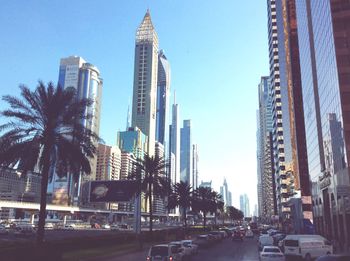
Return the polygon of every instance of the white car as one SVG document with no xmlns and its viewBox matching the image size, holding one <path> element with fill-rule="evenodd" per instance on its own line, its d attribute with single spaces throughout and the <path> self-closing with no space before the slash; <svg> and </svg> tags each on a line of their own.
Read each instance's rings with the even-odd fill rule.
<svg viewBox="0 0 350 261">
<path fill-rule="evenodd" d="M 263 261 L 285 261 L 285 259 L 284 255 L 278 247 L 274 246 L 265 246 L 260 253 L 260 260 Z"/>
<path fill-rule="evenodd" d="M 254 237 L 254 232 L 253 234 L 252 229 L 251 231 L 250 229 L 246 231 L 245 236 L 246 238 L 250 238 Z"/>
<path fill-rule="evenodd" d="M 151 247 L 146 258 L 147 261 L 160 261 L 167 260 L 178 261 L 182 261 L 182 253 L 178 247 L 174 245 L 168 244 L 161 244 L 159 245 L 155 245 Z"/>
<path fill-rule="evenodd" d="M 53 223 L 45 223 L 44 228 L 48 230 L 50 230 L 54 229 L 54 227 Z"/>
<path fill-rule="evenodd" d="M 183 241 L 174 241 L 169 243 L 170 245 L 174 245 L 178 247 L 181 251 L 180 254 L 182 254 L 182 259 L 185 259 L 191 256 L 191 248 L 185 247 L 182 242 Z"/>
<path fill-rule="evenodd" d="M 104 229 L 111 229 L 111 226 L 108 224 L 103 224 L 101 227 Z"/>
<path fill-rule="evenodd" d="M 67 224 L 63 227 L 66 229 L 70 230 L 74 230 L 76 227 L 77 226 L 73 223 L 69 224 Z"/>
<path fill-rule="evenodd" d="M 1 225 L 0 226 L 0 233 L 1 235 L 5 235 L 8 234 L 8 231 L 5 226 Z"/>
<path fill-rule="evenodd" d="M 190 248 L 191 250 L 191 254 L 193 255 L 198 254 L 198 245 L 194 244 L 192 240 L 183 240 L 181 241 L 183 246 L 186 248 Z"/>
<path fill-rule="evenodd" d="M 258 248 L 259 252 L 262 251 L 265 246 L 273 246 L 273 238 L 271 236 L 267 235 L 264 234 L 259 237 L 258 244 Z"/>
</svg>

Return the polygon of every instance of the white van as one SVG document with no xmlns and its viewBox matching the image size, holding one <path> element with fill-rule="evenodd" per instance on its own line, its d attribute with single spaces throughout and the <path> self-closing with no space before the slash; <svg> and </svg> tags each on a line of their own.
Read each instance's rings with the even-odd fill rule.
<svg viewBox="0 0 350 261">
<path fill-rule="evenodd" d="M 287 235 L 283 242 L 284 249 L 284 253 L 286 257 L 291 256 L 298 256 L 303 258 L 306 260 L 310 260 L 318 257 L 323 255 L 332 254 L 333 252 L 333 247 L 329 241 L 323 237 L 319 235 Z"/>
</svg>

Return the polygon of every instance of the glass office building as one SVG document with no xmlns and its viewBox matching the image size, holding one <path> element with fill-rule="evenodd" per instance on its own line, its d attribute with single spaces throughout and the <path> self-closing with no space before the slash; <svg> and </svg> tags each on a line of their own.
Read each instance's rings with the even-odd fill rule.
<svg viewBox="0 0 350 261">
<path fill-rule="evenodd" d="M 350 50 L 348 44 L 350 37 L 347 29 L 350 23 L 350 5 L 344 1 L 330 0 L 298 0 L 296 6 L 299 28 L 299 39 L 302 83 L 303 87 L 304 109 L 309 170 L 312 187 L 312 205 L 316 232 L 338 241 L 342 249 L 349 247 L 350 221 L 349 146 L 349 139 L 348 132 L 349 128 L 350 96 L 350 61 L 349 56 Z"/>
</svg>

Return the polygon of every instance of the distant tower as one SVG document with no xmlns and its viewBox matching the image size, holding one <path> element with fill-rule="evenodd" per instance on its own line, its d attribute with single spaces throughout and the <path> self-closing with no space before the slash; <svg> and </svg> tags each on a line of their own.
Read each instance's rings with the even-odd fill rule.
<svg viewBox="0 0 350 261">
<path fill-rule="evenodd" d="M 154 156 L 155 146 L 156 116 L 156 99 L 157 83 L 158 61 L 158 37 L 151 20 L 149 10 L 147 10 L 143 20 L 137 30 L 136 35 L 135 51 L 134 72 L 133 98 L 132 113 L 132 127 L 139 127 L 143 133 L 149 137 L 148 153 Z"/>
<path fill-rule="evenodd" d="M 180 180 L 180 137 L 179 116 L 179 106 L 176 102 L 175 93 L 174 96 L 174 103 L 172 107 L 172 123 L 170 126 L 170 158 L 172 154 L 175 156 L 175 161 L 171 163 L 170 169 L 170 173 L 173 175 L 170 177 L 172 183 L 178 183 Z"/>
<path fill-rule="evenodd" d="M 183 128 L 181 128 L 180 149 L 180 180 L 184 182 L 186 182 L 193 187 L 192 180 L 191 181 L 192 165 L 192 156 L 191 125 L 191 120 L 184 120 L 183 123 Z"/>
</svg>

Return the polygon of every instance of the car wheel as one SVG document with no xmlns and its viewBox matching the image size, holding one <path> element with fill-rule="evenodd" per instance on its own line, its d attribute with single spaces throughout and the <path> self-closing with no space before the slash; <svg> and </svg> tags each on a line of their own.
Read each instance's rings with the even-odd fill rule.
<svg viewBox="0 0 350 261">
<path fill-rule="evenodd" d="M 328 252 L 325 254 L 329 255 L 332 253 Z"/>
<path fill-rule="evenodd" d="M 311 261 L 311 256 L 308 252 L 305 256 L 305 260 L 307 261 Z"/>
</svg>

